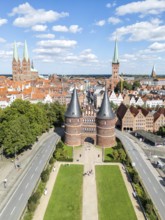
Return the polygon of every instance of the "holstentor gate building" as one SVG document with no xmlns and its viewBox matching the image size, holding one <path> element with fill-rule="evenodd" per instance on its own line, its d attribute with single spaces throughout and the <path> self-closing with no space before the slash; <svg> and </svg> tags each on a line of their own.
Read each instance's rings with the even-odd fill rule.
<svg viewBox="0 0 165 220">
<path fill-rule="evenodd" d="M 100 110 L 97 113 L 94 107 L 95 106 L 89 104 L 85 108 L 81 110 L 80 106 L 76 89 L 73 90 L 71 101 L 65 114 L 65 143 L 70 146 L 78 146 L 83 145 L 84 141 L 93 140 L 93 144 L 103 147 L 107 147 L 114 146 L 116 142 L 115 133 L 115 126 L 116 118 L 111 108 L 109 101 L 107 90 L 105 90 L 104 96 Z"/>
</svg>

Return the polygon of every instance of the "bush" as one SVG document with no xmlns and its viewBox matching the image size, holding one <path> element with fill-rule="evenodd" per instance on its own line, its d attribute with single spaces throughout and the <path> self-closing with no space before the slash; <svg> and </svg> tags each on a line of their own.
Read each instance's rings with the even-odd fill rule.
<svg viewBox="0 0 165 220">
<path fill-rule="evenodd" d="M 36 203 L 31 201 L 32 202 L 28 203 L 28 209 L 30 212 L 34 212 L 36 208 L 37 204 Z"/>
<path fill-rule="evenodd" d="M 146 207 L 146 212 L 149 214 L 152 212 L 153 208 L 152 204 L 147 203 L 145 209 Z"/>
<path fill-rule="evenodd" d="M 43 182 L 47 182 L 49 178 L 49 172 L 47 168 L 46 170 L 44 170 L 41 174 L 41 179 Z"/>
<path fill-rule="evenodd" d="M 40 193 L 39 192 L 35 192 L 29 199 L 29 203 L 33 202 L 36 203 L 38 202 L 36 201 L 38 201 L 40 197 Z"/>
<path fill-rule="evenodd" d="M 49 162 L 49 164 L 53 164 L 55 162 L 55 158 L 53 157 L 52 157 Z"/>
<path fill-rule="evenodd" d="M 135 184 L 139 183 L 139 177 L 137 172 L 134 172 L 133 175 L 133 181 Z"/>
</svg>

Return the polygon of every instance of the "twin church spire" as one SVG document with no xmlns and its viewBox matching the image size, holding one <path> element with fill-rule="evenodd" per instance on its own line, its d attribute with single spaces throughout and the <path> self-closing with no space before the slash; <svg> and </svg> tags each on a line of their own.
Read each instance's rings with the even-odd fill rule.
<svg viewBox="0 0 165 220">
<path fill-rule="evenodd" d="M 23 58 L 21 63 L 18 55 L 18 51 L 17 47 L 16 42 L 14 42 L 13 53 L 12 70 L 13 80 L 16 81 L 36 80 L 38 77 L 38 72 L 33 66 L 33 62 L 31 62 L 28 53 L 28 49 L 26 41 L 25 40 L 23 51 Z M 32 67 L 31 65 L 32 63 Z"/>
<path fill-rule="evenodd" d="M 28 52 L 27 42 L 25 40 L 24 46 L 23 55 L 23 59 L 24 59 L 28 62 L 29 59 Z M 13 53 L 13 60 L 14 58 L 16 62 L 17 60 L 17 63 L 19 59 L 17 46 L 16 43 L 17 42 L 14 42 Z"/>
</svg>

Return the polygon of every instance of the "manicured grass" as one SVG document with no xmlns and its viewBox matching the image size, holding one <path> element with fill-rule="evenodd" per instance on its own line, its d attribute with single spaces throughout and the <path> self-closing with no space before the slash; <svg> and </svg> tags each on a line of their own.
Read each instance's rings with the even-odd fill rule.
<svg viewBox="0 0 165 220">
<path fill-rule="evenodd" d="M 118 166 L 112 165 L 110 166 L 96 166 L 96 182 L 97 186 L 98 202 L 98 206 L 99 220 L 137 220 L 134 210 L 127 191 L 125 184 Z"/>
<path fill-rule="evenodd" d="M 62 165 L 60 168 L 53 190 L 44 218 L 44 220 L 81 220 L 82 210 L 82 191 L 83 175 L 82 177 L 83 171 L 83 166 L 81 165 Z"/>
<path fill-rule="evenodd" d="M 104 161 L 108 162 L 112 162 L 114 160 L 113 157 L 113 148 L 105 148 L 104 151 Z"/>
<path fill-rule="evenodd" d="M 72 147 L 65 145 L 64 144 L 64 149 L 67 153 L 65 154 L 67 154 L 67 158 L 72 159 L 73 159 L 73 147 Z"/>
</svg>

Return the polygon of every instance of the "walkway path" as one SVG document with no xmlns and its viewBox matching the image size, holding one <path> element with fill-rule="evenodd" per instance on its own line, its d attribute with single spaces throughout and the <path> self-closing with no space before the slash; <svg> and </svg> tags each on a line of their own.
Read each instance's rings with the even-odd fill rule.
<svg viewBox="0 0 165 220">
<path fill-rule="evenodd" d="M 144 220 L 144 218 L 136 199 L 133 196 L 133 190 L 131 185 L 130 182 L 128 182 L 126 174 L 122 167 L 122 165 L 118 163 L 117 164 L 113 163 L 114 164 L 110 163 L 103 164 L 102 161 L 102 152 L 100 148 L 93 147 L 92 145 L 88 144 L 85 145 L 85 146 L 81 148 L 77 148 L 74 152 L 74 163 L 77 163 L 84 164 L 84 173 L 88 172 L 88 171 L 92 170 L 92 174 L 88 175 L 85 175 L 83 181 L 83 195 L 82 220 L 98 220 L 98 214 L 97 193 L 96 189 L 95 172 L 95 165 L 119 165 L 124 181 L 135 211 L 138 220 Z M 34 215 L 33 220 L 43 220 L 46 209 L 50 198 L 59 168 L 61 163 L 56 162 L 56 167 L 55 172 L 52 172 L 50 176 L 49 180 L 47 184 L 48 193 L 45 197 L 44 194 L 41 198 L 40 203 Z"/>
</svg>

